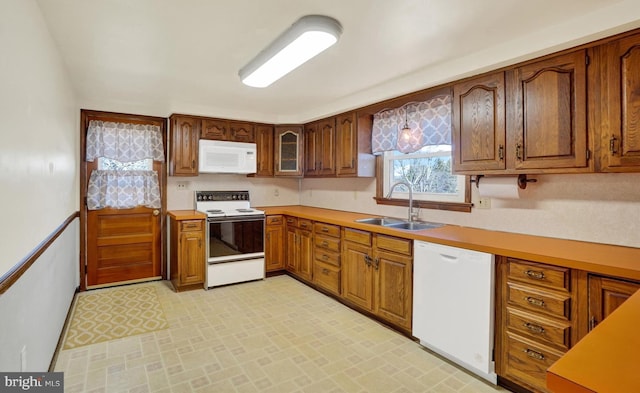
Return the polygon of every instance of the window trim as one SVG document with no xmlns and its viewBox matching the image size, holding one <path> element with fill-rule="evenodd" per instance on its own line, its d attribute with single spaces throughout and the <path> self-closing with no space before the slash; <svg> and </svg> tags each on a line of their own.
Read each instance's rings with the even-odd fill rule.
<svg viewBox="0 0 640 393">
<path fill-rule="evenodd" d="M 452 202 L 434 201 L 414 200 L 413 205 L 422 209 L 429 209 L 453 211 L 470 213 L 473 205 L 471 202 L 471 176 L 465 176 L 465 181 L 466 185 L 465 190 L 465 202 Z M 376 156 L 376 196 L 373 198 L 378 205 L 384 205 L 403 206 L 408 207 L 409 203 L 408 199 L 394 198 L 385 198 L 383 193 L 384 181 L 384 158 L 381 156 Z"/>
</svg>

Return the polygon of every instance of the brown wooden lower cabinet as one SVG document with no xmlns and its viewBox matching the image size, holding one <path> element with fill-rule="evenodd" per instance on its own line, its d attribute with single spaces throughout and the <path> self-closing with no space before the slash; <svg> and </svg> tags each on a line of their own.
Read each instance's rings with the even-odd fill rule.
<svg viewBox="0 0 640 393">
<path fill-rule="evenodd" d="M 287 271 L 300 278 L 306 281 L 311 281 L 313 272 L 313 231 L 312 233 L 313 225 L 312 221 L 305 219 L 286 216 L 285 220 L 287 225 L 285 266 Z"/>
<path fill-rule="evenodd" d="M 372 313 L 378 317 L 408 332 L 411 332 L 412 312 L 412 268 L 413 264 L 412 251 L 412 241 L 380 234 L 374 234 L 354 229 L 344 228 L 342 296 L 348 301 Z"/>
<path fill-rule="evenodd" d="M 265 272 L 271 272 L 285 269 L 285 250 L 284 246 L 285 242 L 285 231 L 284 216 L 280 215 L 275 215 L 266 217 L 265 244 Z"/>
<path fill-rule="evenodd" d="M 589 330 L 593 329 L 594 327 L 608 316 L 640 288 L 640 283 L 628 281 L 620 279 L 605 277 L 594 275 L 589 275 L 588 281 L 589 287 L 588 303 L 589 307 Z"/>
<path fill-rule="evenodd" d="M 175 290 L 178 291 L 189 289 L 202 288 L 205 276 L 205 247 L 204 242 L 205 224 L 204 220 L 177 220 L 170 216 L 170 278 Z"/>
</svg>

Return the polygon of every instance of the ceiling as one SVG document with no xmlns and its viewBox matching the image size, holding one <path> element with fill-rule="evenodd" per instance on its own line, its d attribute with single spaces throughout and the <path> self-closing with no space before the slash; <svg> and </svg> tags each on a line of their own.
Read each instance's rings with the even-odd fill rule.
<svg viewBox="0 0 640 393">
<path fill-rule="evenodd" d="M 303 122 L 366 105 L 550 52 L 640 26 L 640 2 L 634 0 L 232 0 L 37 0 L 62 57 L 82 108 L 164 116 L 181 113 L 278 123 Z M 240 82 L 237 71 L 298 18 L 308 14 L 323 14 L 338 19 L 343 27 L 342 37 L 336 45 L 264 90 L 248 87 Z"/>
</svg>

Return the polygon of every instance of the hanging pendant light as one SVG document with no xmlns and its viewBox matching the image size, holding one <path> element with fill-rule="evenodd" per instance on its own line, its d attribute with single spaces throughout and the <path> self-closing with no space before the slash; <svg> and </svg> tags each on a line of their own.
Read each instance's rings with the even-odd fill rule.
<svg viewBox="0 0 640 393">
<path fill-rule="evenodd" d="M 412 136 L 412 131 L 408 124 L 408 111 L 406 107 L 405 108 L 405 121 L 404 125 L 401 130 L 400 135 L 401 138 L 406 142 L 410 140 Z"/>
</svg>

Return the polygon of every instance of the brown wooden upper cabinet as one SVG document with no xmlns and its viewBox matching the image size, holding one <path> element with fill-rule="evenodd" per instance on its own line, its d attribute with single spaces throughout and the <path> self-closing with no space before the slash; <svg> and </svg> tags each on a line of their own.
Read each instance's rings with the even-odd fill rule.
<svg viewBox="0 0 640 393">
<path fill-rule="evenodd" d="M 587 50 L 579 50 L 522 66 L 507 72 L 507 102 L 510 106 L 507 110 L 507 129 L 511 136 L 507 142 L 507 167 L 519 170 L 547 170 L 560 169 L 565 172 L 583 172 L 588 170 L 587 89 Z"/>
<path fill-rule="evenodd" d="M 170 120 L 169 174 L 175 176 L 198 176 L 198 143 L 200 136 L 200 128 L 201 124 L 200 119 L 187 116 L 173 115 Z"/>
<path fill-rule="evenodd" d="M 230 140 L 229 124 L 227 120 L 213 119 L 202 119 L 201 139 L 222 140 Z"/>
<path fill-rule="evenodd" d="M 640 33 L 611 42 L 603 47 L 601 64 L 605 71 L 601 73 L 602 98 L 597 102 L 602 105 L 601 144 L 601 159 L 600 170 L 607 171 L 640 171 L 640 71 Z"/>
<path fill-rule="evenodd" d="M 336 172 L 335 163 L 335 150 L 336 146 L 335 141 L 335 117 L 329 118 L 305 125 L 305 149 L 304 154 L 305 160 L 305 170 L 304 177 L 324 176 L 328 177 L 335 176 Z"/>
<path fill-rule="evenodd" d="M 274 171 L 274 176 L 302 177 L 303 173 L 303 131 L 302 126 L 294 125 L 292 126 L 275 126 L 275 151 L 274 156 L 275 160 Z"/>
<path fill-rule="evenodd" d="M 257 171 L 255 176 L 262 177 L 272 177 L 274 174 L 274 127 L 270 125 L 256 125 L 255 129 L 257 149 Z"/>
<path fill-rule="evenodd" d="M 256 140 L 255 135 L 254 125 L 252 123 L 236 122 L 229 122 L 230 140 L 238 142 L 255 143 Z"/>
<path fill-rule="evenodd" d="M 454 171 L 460 174 L 511 173 L 557 173 L 588 172 L 593 170 L 593 165 L 589 165 L 589 138 L 587 124 L 587 50 L 579 50 L 534 62 L 515 68 L 478 77 L 454 85 L 453 129 Z"/>
<path fill-rule="evenodd" d="M 474 173 L 487 170 L 505 170 L 505 161 L 504 156 L 506 131 L 505 124 L 505 83 L 504 72 L 498 72 L 454 85 L 453 108 L 453 170 L 460 173 L 467 171 Z"/>
</svg>

